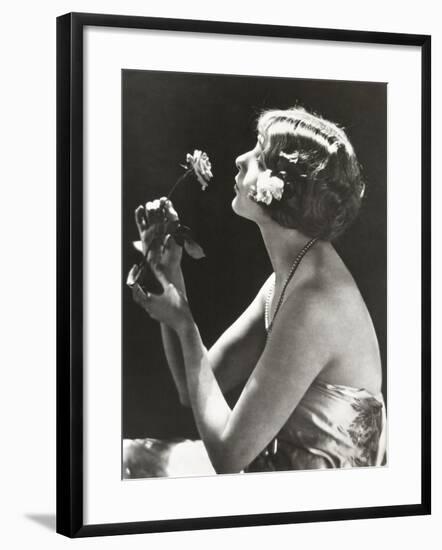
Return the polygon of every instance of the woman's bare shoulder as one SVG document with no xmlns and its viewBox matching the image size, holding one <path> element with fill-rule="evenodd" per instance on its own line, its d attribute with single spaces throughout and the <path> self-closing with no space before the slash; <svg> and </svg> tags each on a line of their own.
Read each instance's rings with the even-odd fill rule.
<svg viewBox="0 0 442 550">
<path fill-rule="evenodd" d="M 267 290 L 272 287 L 275 281 L 275 274 L 273 271 L 267 278 L 264 282 L 261 288 L 261 290 Z"/>
<path fill-rule="evenodd" d="M 271 273 L 266 279 L 263 283 L 260 289 L 259 289 L 256 297 L 261 300 L 262 304 L 264 305 L 267 298 L 270 292 L 273 287 L 275 279 L 275 274 Z"/>
<path fill-rule="evenodd" d="M 366 307 L 360 292 L 353 278 L 348 274 L 334 278 L 327 275 L 320 275 L 303 282 L 293 290 L 287 298 L 288 305 L 296 314 L 297 320 L 309 321 L 325 330 L 329 327 L 335 333 L 338 324 L 347 320 L 354 322 L 355 318 L 363 314 Z"/>
<path fill-rule="evenodd" d="M 354 280 L 351 275 L 336 273 L 320 275 L 305 280 L 293 286 L 280 310 L 278 328 L 283 328 L 289 341 L 299 343 L 300 339 L 317 351 L 323 360 L 324 375 L 327 381 L 350 385 L 361 385 L 373 391 L 380 387 L 381 379 L 379 352 L 376 335 L 368 309 Z"/>
</svg>

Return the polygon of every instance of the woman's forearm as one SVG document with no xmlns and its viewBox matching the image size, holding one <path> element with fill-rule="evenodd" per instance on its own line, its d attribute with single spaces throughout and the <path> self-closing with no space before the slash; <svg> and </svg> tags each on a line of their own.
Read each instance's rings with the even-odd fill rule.
<svg viewBox="0 0 442 550">
<path fill-rule="evenodd" d="M 185 369 L 181 346 L 179 339 L 176 333 L 166 325 L 162 323 L 161 326 L 161 332 L 164 350 L 168 365 L 178 392 L 180 403 L 184 406 L 189 407 L 190 403 L 188 393 Z"/>
<path fill-rule="evenodd" d="M 203 344 L 198 328 L 195 323 L 192 321 L 187 323 L 177 331 L 181 344 L 186 374 L 188 393 L 198 430 L 214 467 L 218 473 L 226 471 L 226 458 L 228 461 L 228 451 L 222 437 L 231 413 L 231 410 L 223 395 L 209 362 L 206 348 Z"/>
<path fill-rule="evenodd" d="M 189 407 L 190 403 L 188 393 L 184 361 L 179 338 L 174 330 L 161 322 L 161 332 L 164 350 L 168 365 L 178 392 L 180 403 L 184 406 Z M 183 275 L 181 269 L 170 276 L 170 280 L 186 297 L 186 290 Z"/>
</svg>

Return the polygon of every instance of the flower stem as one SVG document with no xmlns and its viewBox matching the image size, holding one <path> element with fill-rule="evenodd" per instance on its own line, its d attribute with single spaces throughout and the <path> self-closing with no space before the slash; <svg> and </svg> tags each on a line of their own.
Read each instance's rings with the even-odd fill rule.
<svg viewBox="0 0 442 550">
<path fill-rule="evenodd" d="M 169 199 L 174 191 L 181 182 L 192 172 L 192 168 L 189 168 L 176 182 L 168 194 L 167 197 Z"/>
</svg>

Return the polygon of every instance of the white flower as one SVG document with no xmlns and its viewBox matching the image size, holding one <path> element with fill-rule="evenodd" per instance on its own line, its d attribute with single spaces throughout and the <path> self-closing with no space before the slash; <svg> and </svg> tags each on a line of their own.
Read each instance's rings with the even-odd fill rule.
<svg viewBox="0 0 442 550">
<path fill-rule="evenodd" d="M 268 205 L 274 200 L 272 199 L 281 200 L 284 189 L 284 181 L 280 178 L 276 176 L 272 176 L 271 170 L 267 170 L 259 174 L 256 184 L 256 190 L 253 196 L 256 201 L 264 203 Z"/>
<path fill-rule="evenodd" d="M 186 161 L 191 168 L 193 168 L 195 174 L 203 190 L 207 188 L 209 182 L 213 177 L 211 169 L 212 167 L 207 153 L 203 152 L 199 150 L 195 150 L 192 156 L 189 152 L 186 156 Z"/>
<path fill-rule="evenodd" d="M 297 152 L 293 152 L 295 153 L 288 154 L 282 151 L 279 154 L 279 156 L 284 158 L 289 162 L 292 164 L 297 164 L 299 159 L 299 153 Z"/>
</svg>

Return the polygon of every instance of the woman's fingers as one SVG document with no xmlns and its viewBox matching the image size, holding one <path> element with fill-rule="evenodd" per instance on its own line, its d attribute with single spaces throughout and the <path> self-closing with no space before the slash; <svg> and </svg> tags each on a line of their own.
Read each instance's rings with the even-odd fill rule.
<svg viewBox="0 0 442 550">
<path fill-rule="evenodd" d="M 157 246 L 152 246 L 154 247 L 150 248 L 147 254 L 146 259 L 152 269 L 154 269 L 157 264 L 158 264 L 160 257 L 160 253 Z"/>
<path fill-rule="evenodd" d="M 134 283 L 132 287 L 132 294 L 135 302 L 139 304 L 139 305 L 143 305 L 142 300 L 143 302 L 143 293 L 141 288 L 138 283 Z"/>
<path fill-rule="evenodd" d="M 158 313 L 161 309 L 161 301 L 163 296 L 150 293 L 150 292 L 145 293 L 141 287 L 136 283 L 132 288 L 132 292 L 135 302 L 139 304 L 148 314 L 152 319 L 158 320 Z"/>
<path fill-rule="evenodd" d="M 132 288 L 132 292 L 135 302 L 139 304 L 146 312 L 150 314 L 149 305 L 152 299 L 152 294 L 148 292 L 146 294 L 137 282 Z"/>
<path fill-rule="evenodd" d="M 158 199 L 153 200 L 155 201 L 148 201 L 145 206 L 145 211 L 148 224 L 149 225 L 155 221 L 155 217 L 157 217 L 158 218 L 161 211 L 161 207 L 160 200 Z"/>
<path fill-rule="evenodd" d="M 165 206 L 167 212 L 167 216 L 169 220 L 174 221 L 178 221 L 179 219 L 177 212 L 173 206 L 172 202 L 169 199 L 165 198 L 164 206 Z"/>
<path fill-rule="evenodd" d="M 166 275 L 167 266 L 170 259 L 170 253 L 174 240 L 169 233 L 163 240 L 163 241 L 156 246 L 152 247 L 149 251 L 146 258 L 154 274 L 164 289 L 169 284 L 170 283 Z"/>
<path fill-rule="evenodd" d="M 169 284 L 170 283 L 165 274 L 163 268 L 160 264 L 156 263 L 152 263 L 151 266 L 153 272 L 163 288 L 164 290 Z"/>
<path fill-rule="evenodd" d="M 148 225 L 150 222 L 152 206 L 152 202 L 150 201 L 149 201 L 145 204 L 145 214 L 147 221 Z"/>
<path fill-rule="evenodd" d="M 132 289 L 134 300 L 143 307 L 152 319 L 165 324 L 173 328 L 179 326 L 180 322 L 189 316 L 189 312 L 188 305 L 182 293 L 178 291 L 172 283 L 167 282 L 163 294 L 153 294 L 145 291 L 136 283 Z M 163 284 L 166 284 L 165 279 L 160 272 L 159 276 L 162 278 Z"/>
<path fill-rule="evenodd" d="M 168 206 L 170 202 L 166 197 L 161 197 L 160 199 L 156 199 L 152 201 L 148 201 L 145 205 L 145 209 L 147 220 L 149 225 L 154 222 L 164 220 Z"/>
<path fill-rule="evenodd" d="M 140 233 L 142 250 L 146 257 L 146 259 L 154 274 L 163 288 L 164 288 L 170 283 L 165 274 L 178 267 L 181 258 L 182 248 L 178 246 L 170 233 L 165 234 L 166 228 L 165 208 L 171 208 L 171 204 L 167 197 L 162 197 L 153 201 L 149 201 L 143 206 L 139 206 L 135 212 L 135 220 Z"/>
<path fill-rule="evenodd" d="M 164 252 L 170 248 L 171 240 L 171 235 L 169 234 L 167 234 L 164 239 L 163 241 L 162 248 L 162 252 L 164 255 Z"/>
<path fill-rule="evenodd" d="M 148 299 L 147 295 L 142 289 L 138 283 L 135 283 L 132 288 L 133 292 L 134 299 L 141 305 Z"/>
<path fill-rule="evenodd" d="M 129 287 L 133 287 L 133 286 L 138 280 L 142 273 L 142 269 L 138 266 L 140 265 L 134 264 L 129 273 L 127 278 L 126 283 Z"/>
<path fill-rule="evenodd" d="M 135 220 L 138 230 L 141 235 L 142 230 L 143 232 L 147 227 L 147 222 L 146 215 L 144 207 L 140 204 L 135 211 Z"/>
</svg>

